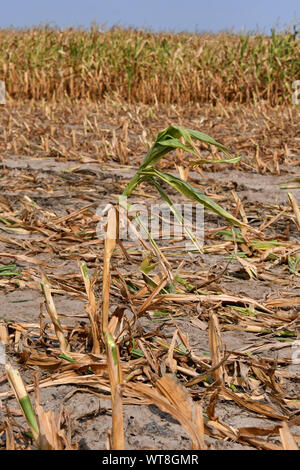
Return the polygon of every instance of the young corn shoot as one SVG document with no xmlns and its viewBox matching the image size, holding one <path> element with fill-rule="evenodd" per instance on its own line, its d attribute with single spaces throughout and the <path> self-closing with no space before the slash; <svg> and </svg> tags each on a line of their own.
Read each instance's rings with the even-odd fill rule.
<svg viewBox="0 0 300 470">
<path fill-rule="evenodd" d="M 230 158 L 229 150 L 223 145 L 219 143 L 209 136 L 201 132 L 184 128 L 180 126 L 170 126 L 159 133 L 153 145 L 148 152 L 142 164 L 136 174 L 129 183 L 119 199 L 120 205 L 129 209 L 129 205 L 125 204 L 126 198 L 130 196 L 134 189 L 143 181 L 150 181 L 156 188 L 164 201 L 166 201 L 176 218 L 183 226 L 186 233 L 200 252 L 201 250 L 200 245 L 192 231 L 185 227 L 184 220 L 177 212 L 172 202 L 158 182 L 160 180 L 166 183 L 188 199 L 196 202 L 224 218 L 231 225 L 249 228 L 248 225 L 233 216 L 210 198 L 187 182 L 170 174 L 162 172 L 154 168 L 156 164 L 161 158 L 174 149 L 181 149 L 199 158 L 193 161 L 192 164 L 197 164 L 206 163 L 208 160 L 200 160 L 192 141 L 194 139 L 214 146 Z M 216 163 L 236 163 L 241 158 L 239 157 L 217 160 Z M 184 143 L 179 139 L 183 137 Z"/>
</svg>

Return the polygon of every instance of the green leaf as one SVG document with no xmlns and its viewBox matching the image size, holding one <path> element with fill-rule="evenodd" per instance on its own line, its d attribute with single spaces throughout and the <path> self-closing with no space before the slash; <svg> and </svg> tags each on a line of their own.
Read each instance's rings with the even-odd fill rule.
<svg viewBox="0 0 300 470">
<path fill-rule="evenodd" d="M 175 148 L 179 148 L 197 156 L 195 149 L 193 148 L 192 139 L 197 140 L 212 145 L 216 147 L 229 157 L 231 156 L 227 148 L 223 145 L 219 143 L 207 134 L 194 130 L 184 128 L 180 126 L 175 126 L 171 125 L 158 134 L 154 143 L 148 152 L 140 168 L 142 170 L 154 166 L 159 160 L 161 158 Z M 124 196 L 129 196 L 134 188 L 142 181 L 142 177 L 136 175 L 130 182 L 123 193 Z M 185 140 L 185 144 L 179 141 L 181 137 Z"/>
<path fill-rule="evenodd" d="M 65 359 L 67 361 L 73 363 L 74 363 L 78 362 L 71 357 L 63 353 L 59 355 L 59 358 Z"/>
<path fill-rule="evenodd" d="M 149 169 L 140 170 L 139 173 L 144 176 L 154 177 L 155 176 L 159 178 L 168 184 L 179 192 L 184 196 L 201 204 L 213 212 L 221 216 L 227 220 L 231 225 L 246 226 L 247 228 L 247 225 L 237 219 L 207 196 L 200 191 L 181 179 L 167 173 L 160 172 L 160 171 L 153 168 Z"/>
<path fill-rule="evenodd" d="M 147 274 L 153 270 L 157 265 L 157 263 L 150 264 L 151 262 L 151 257 L 146 257 L 143 261 L 140 266 L 141 271 L 145 274 Z"/>
<path fill-rule="evenodd" d="M 0 276 L 4 276 L 2 277 L 8 276 L 6 277 L 13 276 L 17 276 L 21 274 L 21 269 L 19 268 L 14 264 L 9 264 L 11 265 L 7 265 L 0 267 Z"/>
<path fill-rule="evenodd" d="M 166 193 L 165 193 L 163 189 L 156 180 L 152 179 L 153 183 L 159 192 L 164 201 L 167 203 L 170 208 L 170 209 L 175 216 L 177 220 L 182 226 L 185 232 L 190 239 L 194 244 L 199 252 L 203 252 L 201 246 L 194 233 L 187 227 L 184 219 L 173 204 Z"/>
<path fill-rule="evenodd" d="M 191 292 L 197 288 L 194 285 L 183 279 L 177 275 L 176 275 L 174 279 L 179 283 L 185 286 L 188 292 Z"/>
<path fill-rule="evenodd" d="M 26 395 L 20 399 L 20 404 L 24 412 L 27 421 L 30 426 L 36 433 L 37 434 L 39 434 L 39 430 L 36 419 L 33 409 L 30 399 L 28 395 Z"/>
</svg>

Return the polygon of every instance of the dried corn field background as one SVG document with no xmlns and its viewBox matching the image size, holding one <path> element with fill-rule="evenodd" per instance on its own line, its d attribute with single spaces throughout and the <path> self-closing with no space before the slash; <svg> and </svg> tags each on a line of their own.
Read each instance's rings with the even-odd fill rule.
<svg viewBox="0 0 300 470">
<path fill-rule="evenodd" d="M 8 93 L 6 105 L 0 106 L 0 334 L 11 369 L 0 364 L 0 449 L 106 449 L 298 449 L 300 441 L 299 326 L 300 296 L 300 171 L 300 107 L 291 103 L 291 85 L 299 70 L 299 43 L 295 34 L 245 37 L 237 35 L 164 35 L 118 30 L 107 32 L 12 31 L 0 31 L 0 79 L 5 80 Z M 243 158 L 237 164 L 214 164 L 221 154 L 205 145 L 197 145 L 197 153 L 208 162 L 190 169 L 191 156 L 177 149 L 158 162 L 158 170 L 182 177 L 252 229 L 231 230 L 223 218 L 205 209 L 205 240 L 202 253 L 184 251 L 184 240 L 160 240 L 158 252 L 138 240 L 113 246 L 98 236 L 99 207 L 117 201 L 153 143 L 158 132 L 172 124 L 205 132 Z M 154 187 L 145 181 L 134 190 L 131 201 L 148 205 L 161 202 Z M 24 419 L 21 407 L 28 391 L 33 407 L 32 421 Z M 172 202 L 183 203 L 186 199 L 171 189 Z M 27 390 L 18 388 L 19 378 L 13 370 L 17 369 Z"/>
<path fill-rule="evenodd" d="M 91 31 L 39 29 L 20 31 L 9 29 L 0 31 L 0 79 L 5 81 L 11 98 L 59 100 L 67 98 L 74 99 L 100 99 L 107 95 L 111 97 L 115 95 L 127 101 L 149 104 L 158 102 L 184 104 L 188 102 L 205 103 L 209 102 L 238 103 L 252 103 L 258 100 L 265 100 L 272 105 L 291 100 L 292 84 L 298 77 L 300 65 L 300 49 L 298 33 L 299 26 L 295 25 L 289 32 L 277 32 L 273 30 L 270 36 L 259 34 L 242 35 L 233 33 L 207 34 L 154 34 L 140 31 L 119 29 L 103 32 L 96 29 Z"/>
</svg>

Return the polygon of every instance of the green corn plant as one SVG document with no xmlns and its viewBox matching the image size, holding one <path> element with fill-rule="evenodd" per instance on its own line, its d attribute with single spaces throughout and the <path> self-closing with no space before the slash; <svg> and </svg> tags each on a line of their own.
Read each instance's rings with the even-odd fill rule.
<svg viewBox="0 0 300 470">
<path fill-rule="evenodd" d="M 159 183 L 159 181 L 166 183 L 188 199 L 197 203 L 201 204 L 208 209 L 226 219 L 229 225 L 241 226 L 249 228 L 247 225 L 233 216 L 210 198 L 187 182 L 173 175 L 162 172 L 154 168 L 157 162 L 168 153 L 175 149 L 180 149 L 189 153 L 199 159 L 191 162 L 194 165 L 208 162 L 205 160 L 200 160 L 193 143 L 193 139 L 214 146 L 230 158 L 216 161 L 219 163 L 235 163 L 239 161 L 240 157 L 231 158 L 228 149 L 208 135 L 198 131 L 172 125 L 159 133 L 153 145 L 148 152 L 144 160 L 136 174 L 128 184 L 119 200 L 120 205 L 130 210 L 130 206 L 125 201 L 139 184 L 144 181 L 150 181 L 158 191 L 163 200 L 167 203 L 174 214 L 179 223 L 182 224 L 186 233 L 195 245 L 197 249 L 201 251 L 199 244 L 194 234 L 185 225 L 183 219 L 174 206 L 172 202 Z M 138 216 L 135 217 L 139 223 Z M 183 143 L 180 139 L 183 139 Z"/>
</svg>

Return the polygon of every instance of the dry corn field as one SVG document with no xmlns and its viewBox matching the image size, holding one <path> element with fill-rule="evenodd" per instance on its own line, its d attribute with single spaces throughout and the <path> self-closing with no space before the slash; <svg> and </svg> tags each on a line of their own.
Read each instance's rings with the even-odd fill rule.
<svg viewBox="0 0 300 470">
<path fill-rule="evenodd" d="M 0 440 L 0 449 L 90 449 L 297 450 L 300 443 L 300 112 L 300 105 L 292 104 L 292 82 L 299 77 L 299 43 L 296 32 L 269 36 L 157 34 L 117 29 L 105 33 L 55 30 L 0 31 L 0 79 L 6 83 L 6 105 L 0 105 L 0 341 Z M 169 238 L 143 237 L 137 228 L 135 238 L 126 241 L 114 237 L 124 213 L 117 201 L 123 193 L 131 204 L 195 203 L 204 208 L 204 243 L 187 249 L 185 235 Z M 105 224 L 98 208 L 111 204 Z"/>
<path fill-rule="evenodd" d="M 272 32 L 270 37 L 262 35 L 218 34 L 153 34 L 140 31 L 117 29 L 105 32 L 93 31 L 38 29 L 24 31 L 0 30 L 0 80 L 5 80 L 10 97 L 21 99 L 35 99 L 60 100 L 65 98 L 95 100 L 108 96 L 117 96 L 126 101 L 149 104 L 198 102 L 248 103 L 259 100 L 265 100 L 273 105 L 282 103 L 292 95 L 292 82 L 298 78 L 300 63 L 300 46 L 296 24 L 289 33 Z"/>
</svg>

